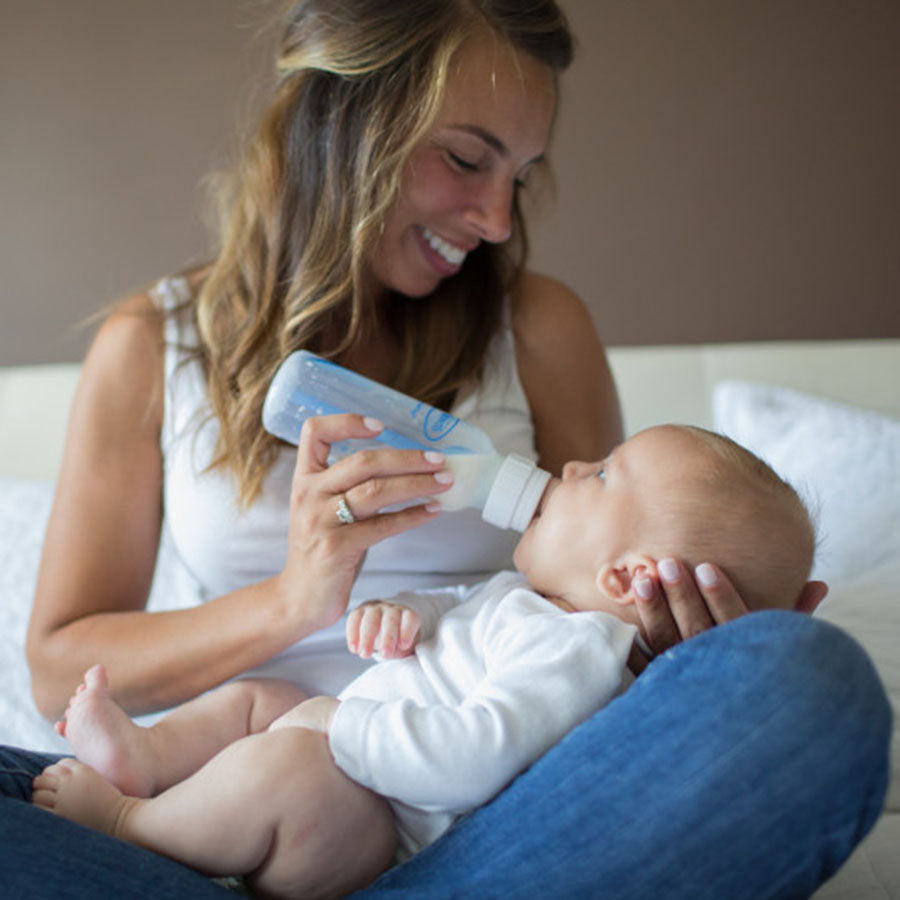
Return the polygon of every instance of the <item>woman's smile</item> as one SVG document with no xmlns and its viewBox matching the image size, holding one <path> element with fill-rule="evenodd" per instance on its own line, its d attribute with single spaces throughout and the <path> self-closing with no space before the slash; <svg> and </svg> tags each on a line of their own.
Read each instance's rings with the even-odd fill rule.
<svg viewBox="0 0 900 900">
<path fill-rule="evenodd" d="M 426 258 L 441 276 L 446 276 L 456 274 L 462 266 L 468 251 L 454 245 L 437 235 L 428 228 L 421 226 L 416 226 L 416 232 Z"/>
</svg>

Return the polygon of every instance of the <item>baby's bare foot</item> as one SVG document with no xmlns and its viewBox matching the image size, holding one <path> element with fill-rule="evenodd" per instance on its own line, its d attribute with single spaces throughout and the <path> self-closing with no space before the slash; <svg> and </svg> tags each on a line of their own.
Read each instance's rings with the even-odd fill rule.
<svg viewBox="0 0 900 900">
<path fill-rule="evenodd" d="M 117 835 L 117 826 L 130 805 L 141 802 L 125 796 L 92 768 L 74 759 L 63 759 L 44 770 L 33 782 L 33 803 L 38 806 L 65 818 L 112 835 Z"/>
<path fill-rule="evenodd" d="M 85 672 L 84 680 L 70 700 L 64 720 L 57 725 L 57 731 L 66 737 L 79 760 L 89 766 L 123 793 L 135 797 L 149 797 L 154 789 L 152 755 L 148 730 L 134 724 L 128 716 L 109 694 L 106 672 L 103 666 L 97 665 Z"/>
</svg>

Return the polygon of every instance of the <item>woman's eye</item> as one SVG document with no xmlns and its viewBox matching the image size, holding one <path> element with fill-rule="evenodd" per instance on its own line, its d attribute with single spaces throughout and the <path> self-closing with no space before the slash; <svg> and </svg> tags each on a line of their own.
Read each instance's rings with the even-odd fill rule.
<svg viewBox="0 0 900 900">
<path fill-rule="evenodd" d="M 450 151 L 447 151 L 449 158 L 455 166 L 464 171 L 469 172 L 477 171 L 478 167 L 478 164 L 470 161 Z"/>
</svg>

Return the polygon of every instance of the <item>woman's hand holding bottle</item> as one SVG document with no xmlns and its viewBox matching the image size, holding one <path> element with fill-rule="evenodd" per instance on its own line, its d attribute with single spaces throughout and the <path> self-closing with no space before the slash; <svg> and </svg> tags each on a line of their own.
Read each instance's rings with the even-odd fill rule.
<svg viewBox="0 0 900 900">
<path fill-rule="evenodd" d="M 440 512 L 437 502 L 414 502 L 446 491 L 453 482 L 452 474 L 444 469 L 444 455 L 431 451 L 384 449 L 366 449 L 328 466 L 330 444 L 353 438 L 373 439 L 384 426 L 379 421 L 351 413 L 309 418 L 301 432 L 291 490 L 287 563 L 277 580 L 284 611 L 307 634 L 335 623 L 346 610 L 351 588 L 369 547 L 386 538 L 422 524 Z"/>
</svg>

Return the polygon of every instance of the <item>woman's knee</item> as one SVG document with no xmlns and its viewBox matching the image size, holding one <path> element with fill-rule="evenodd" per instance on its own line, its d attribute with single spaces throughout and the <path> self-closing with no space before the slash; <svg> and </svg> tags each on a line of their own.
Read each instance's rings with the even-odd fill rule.
<svg viewBox="0 0 900 900">
<path fill-rule="evenodd" d="M 858 735 L 860 739 L 869 741 L 876 752 L 883 752 L 887 745 L 891 727 L 891 709 L 886 693 L 873 663 L 861 645 L 844 631 L 825 621 L 808 615 L 781 611 L 767 611 L 744 617 L 743 628 L 741 620 L 722 627 L 722 633 L 731 639 L 731 630 L 736 641 L 748 642 L 750 648 L 759 650 L 751 659 L 744 658 L 745 667 L 744 678 L 759 678 L 761 688 L 774 691 L 788 703 L 795 702 L 804 709 L 813 722 L 830 731 Z"/>
<path fill-rule="evenodd" d="M 757 612 L 710 630 L 664 655 L 637 680 L 633 700 L 646 707 L 665 702 L 683 718 L 695 719 L 709 751 L 734 754 L 736 747 L 749 748 L 743 763 L 746 771 L 755 771 L 758 778 L 782 777 L 795 796 L 808 793 L 810 805 L 817 804 L 819 818 L 850 821 L 865 833 L 880 813 L 886 791 L 892 719 L 890 705 L 876 669 L 863 648 L 845 632 L 831 624 L 804 614 L 782 611 Z"/>
</svg>

